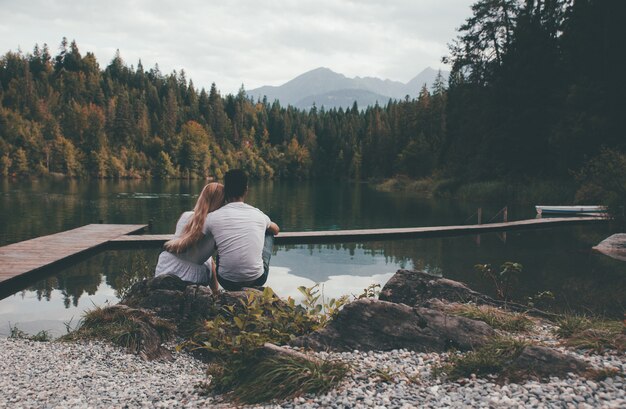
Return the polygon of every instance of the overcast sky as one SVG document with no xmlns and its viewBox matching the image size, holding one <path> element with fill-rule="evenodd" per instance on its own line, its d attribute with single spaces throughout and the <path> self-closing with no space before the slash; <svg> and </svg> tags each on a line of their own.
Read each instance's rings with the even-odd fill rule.
<svg viewBox="0 0 626 409">
<path fill-rule="evenodd" d="M 471 13 L 470 6 L 475 0 L 253 0 L 180 0 L 176 1 L 156 0 L 0 0 L 0 54 L 20 49 L 24 52 L 31 52 L 35 44 L 48 43 L 52 54 L 56 55 L 62 38 L 75 39 L 83 56 L 88 50 L 95 54 L 102 69 L 107 66 L 118 48 L 126 64 L 136 66 L 140 58 L 146 70 L 158 63 L 162 73 L 183 69 L 197 88 L 209 88 L 213 81 L 223 93 L 235 93 L 243 83 L 247 90 L 264 85 L 279 85 L 306 71 L 323 66 L 348 76 L 372 76 L 406 82 L 427 66 L 446 69 L 440 59 L 447 51 L 447 43 L 457 35 L 455 31 Z"/>
</svg>

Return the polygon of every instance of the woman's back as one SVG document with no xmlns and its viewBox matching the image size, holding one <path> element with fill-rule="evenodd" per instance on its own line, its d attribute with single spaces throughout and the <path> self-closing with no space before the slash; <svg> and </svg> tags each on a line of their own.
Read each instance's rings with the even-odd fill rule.
<svg viewBox="0 0 626 409">
<path fill-rule="evenodd" d="M 155 271 L 155 276 L 166 274 L 173 274 L 179 276 L 182 280 L 202 284 L 206 284 L 209 280 L 209 276 L 207 267 L 204 263 L 213 255 L 216 249 L 215 242 L 212 235 L 209 234 L 202 237 L 201 239 L 181 253 L 172 253 L 164 250 L 159 256 L 158 262 Z M 194 212 L 190 211 L 183 213 L 179 219 L 176 226 L 175 238 L 180 237 L 186 225 L 190 222 Z"/>
<path fill-rule="evenodd" d="M 212 256 L 215 251 L 215 241 L 210 233 L 203 236 L 200 240 L 180 254 L 176 254 L 176 256 L 184 260 L 197 264 L 203 264 L 208 258 Z M 181 236 L 186 225 L 190 222 L 194 212 L 192 211 L 187 211 L 182 214 L 177 223 L 174 237 L 177 238 Z"/>
</svg>

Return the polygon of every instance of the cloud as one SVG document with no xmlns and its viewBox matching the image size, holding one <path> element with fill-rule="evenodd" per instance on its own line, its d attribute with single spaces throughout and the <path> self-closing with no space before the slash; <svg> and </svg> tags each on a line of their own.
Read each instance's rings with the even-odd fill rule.
<svg viewBox="0 0 626 409">
<path fill-rule="evenodd" d="M 363 0 L 287 0 L 243 1 L 159 0 L 57 1 L 35 0 L 27 2 L 0 0 L 0 51 L 4 52 L 20 48 L 27 53 L 36 44 L 48 43 L 53 54 L 57 52 L 62 37 L 76 40 L 82 53 L 93 51 L 102 67 L 107 66 L 118 48 L 126 63 L 136 65 L 140 58 L 146 69 L 158 64 L 163 73 L 184 69 L 197 87 L 208 87 L 214 81 L 223 92 L 236 92 L 242 83 L 249 89 L 264 85 L 279 85 L 308 70 L 324 65 L 348 76 L 377 76 L 406 82 L 426 66 L 441 67 L 440 59 L 447 51 L 446 45 L 455 35 L 455 29 L 469 16 L 471 0 L 397 0 L 386 2 Z"/>
</svg>

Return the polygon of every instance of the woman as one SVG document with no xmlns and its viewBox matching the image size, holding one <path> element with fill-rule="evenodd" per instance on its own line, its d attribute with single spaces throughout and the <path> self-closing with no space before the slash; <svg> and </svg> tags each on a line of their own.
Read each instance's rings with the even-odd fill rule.
<svg viewBox="0 0 626 409">
<path fill-rule="evenodd" d="M 176 231 L 173 239 L 165 243 L 165 250 L 159 256 L 155 272 L 155 276 L 166 274 L 173 274 L 186 281 L 204 285 L 209 284 L 212 291 L 218 292 L 217 278 L 213 271 L 211 257 L 216 250 L 215 241 L 211 235 L 204 235 L 202 230 L 207 214 L 222 207 L 224 203 L 224 192 L 223 185 L 218 183 L 209 183 L 203 189 L 198 199 L 193 211 L 184 212 L 178 221 L 176 227 Z"/>
</svg>

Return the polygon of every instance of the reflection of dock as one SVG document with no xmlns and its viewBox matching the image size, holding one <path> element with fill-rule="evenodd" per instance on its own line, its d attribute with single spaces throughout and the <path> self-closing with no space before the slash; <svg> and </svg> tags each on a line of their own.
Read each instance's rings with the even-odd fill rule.
<svg viewBox="0 0 626 409">
<path fill-rule="evenodd" d="M 111 240 L 123 235 L 136 232 L 145 229 L 147 225 L 92 224 L 91 224 L 79 228 L 16 243 L 0 247 L 0 298 L 2 298 L 3 288 L 18 280 L 24 279 L 29 274 L 55 267 L 81 256 L 91 254 L 94 250 L 99 250 Z"/>
<path fill-rule="evenodd" d="M 376 241 L 415 238 L 453 236 L 524 229 L 547 227 L 570 224 L 605 221 L 607 219 L 595 217 L 564 217 L 560 218 L 554 218 L 532 219 L 499 223 L 480 224 L 474 225 L 440 226 L 408 228 L 396 228 L 348 230 L 288 232 L 282 232 L 275 237 L 275 244 L 299 244 Z M 117 248 L 125 248 L 132 245 L 143 246 L 159 246 L 174 236 L 167 234 L 163 235 L 138 235 L 120 236 L 109 242 Z"/>
<path fill-rule="evenodd" d="M 123 249 L 137 247 L 159 247 L 166 241 L 172 238 L 172 235 L 135 235 L 131 234 L 145 229 L 147 225 L 90 224 L 76 229 L 37 238 L 0 247 L 0 299 L 9 295 L 33 282 L 36 274 L 40 274 L 69 265 L 77 260 L 93 255 L 97 251 L 114 248 Z M 275 244 L 303 244 L 349 242 L 360 242 L 463 235 L 557 226 L 559 225 L 605 221 L 606 219 L 595 217 L 567 217 L 523 220 L 500 223 L 469 225 L 350 230 L 287 232 L 281 232 L 275 239 Z"/>
</svg>

